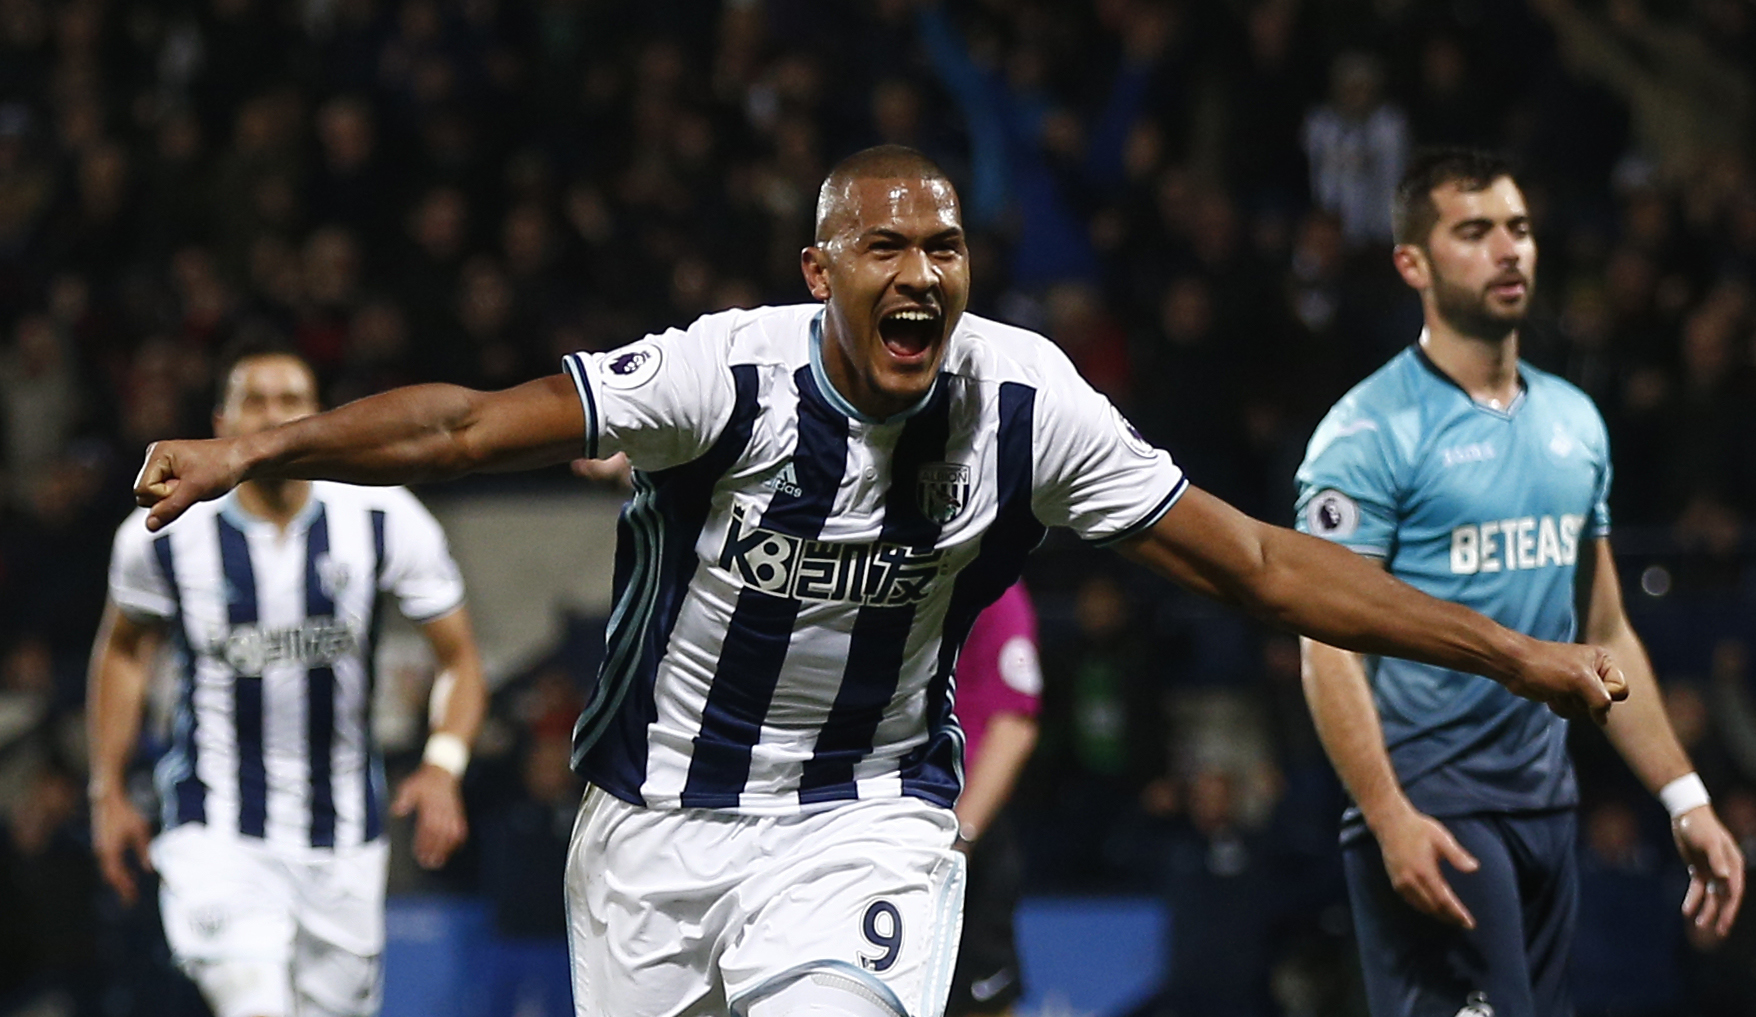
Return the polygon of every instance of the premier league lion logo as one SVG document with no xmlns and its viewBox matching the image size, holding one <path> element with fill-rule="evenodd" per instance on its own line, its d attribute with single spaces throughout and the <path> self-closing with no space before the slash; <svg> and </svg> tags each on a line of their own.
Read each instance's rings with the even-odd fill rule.
<svg viewBox="0 0 1756 1017">
<path fill-rule="evenodd" d="M 924 516 L 936 524 L 943 525 L 958 516 L 968 504 L 971 484 L 971 471 L 968 466 L 948 463 L 924 464 L 917 472 L 917 494 L 918 504 Z"/>
<path fill-rule="evenodd" d="M 637 388 L 657 376 L 662 359 L 662 352 L 659 346 L 650 342 L 643 342 L 603 355 L 601 383 L 610 388 L 624 390 Z"/>
<path fill-rule="evenodd" d="M 636 371 L 649 359 L 650 355 L 643 351 L 634 351 L 619 355 L 610 360 L 607 366 L 612 373 L 621 376 L 631 375 Z"/>
</svg>

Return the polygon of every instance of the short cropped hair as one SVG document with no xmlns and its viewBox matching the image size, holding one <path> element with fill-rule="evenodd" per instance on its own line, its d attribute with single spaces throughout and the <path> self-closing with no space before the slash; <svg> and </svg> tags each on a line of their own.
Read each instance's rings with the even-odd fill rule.
<svg viewBox="0 0 1756 1017">
<path fill-rule="evenodd" d="M 1415 152 L 1396 190 L 1392 206 L 1393 239 L 1396 244 L 1409 244 L 1425 247 L 1439 216 L 1432 192 L 1439 187 L 1452 183 L 1465 192 L 1484 191 L 1500 178 L 1516 179 L 1514 165 L 1505 157 L 1493 152 L 1472 148 L 1447 146 L 1423 148 Z"/>
<path fill-rule="evenodd" d="M 230 379 L 237 367 L 245 361 L 266 357 L 286 357 L 298 362 L 316 381 L 316 373 L 309 362 L 294 346 L 277 336 L 258 335 L 236 340 L 223 347 L 216 361 L 217 369 L 214 378 L 214 413 L 224 412 L 228 396 Z"/>
<path fill-rule="evenodd" d="M 834 236 L 836 226 L 831 221 L 841 209 L 841 201 L 849 185 L 856 181 L 870 179 L 913 179 L 950 184 L 948 176 L 935 162 L 919 150 L 903 145 L 888 144 L 866 148 L 843 159 L 830 170 L 820 188 L 816 207 L 815 241 L 822 245 Z"/>
</svg>

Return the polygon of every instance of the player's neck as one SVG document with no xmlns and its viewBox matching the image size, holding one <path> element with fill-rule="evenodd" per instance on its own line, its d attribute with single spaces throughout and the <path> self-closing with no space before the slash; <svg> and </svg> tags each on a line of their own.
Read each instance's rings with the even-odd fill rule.
<svg viewBox="0 0 1756 1017">
<path fill-rule="evenodd" d="M 1484 339 L 1466 335 L 1439 322 L 1430 322 L 1420 341 L 1422 348 L 1432 362 L 1478 402 L 1496 409 L 1509 408 L 1521 389 L 1518 366 L 1518 331 L 1514 329 L 1498 340 Z"/>
<path fill-rule="evenodd" d="M 310 500 L 310 482 L 303 480 L 252 480 L 239 484 L 237 494 L 239 505 L 251 515 L 272 523 L 284 531 Z"/>
</svg>

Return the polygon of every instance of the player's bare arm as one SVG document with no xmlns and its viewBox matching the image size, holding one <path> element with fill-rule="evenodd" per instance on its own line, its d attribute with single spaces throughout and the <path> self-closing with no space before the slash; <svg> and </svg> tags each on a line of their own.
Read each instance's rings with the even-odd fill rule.
<svg viewBox="0 0 1756 1017">
<path fill-rule="evenodd" d="M 396 815 L 417 817 L 412 851 L 418 863 L 429 869 L 438 869 L 467 838 L 468 829 L 460 788 L 463 767 L 448 759 L 443 751 L 434 752 L 431 747 L 421 766 L 400 785 L 391 810 Z M 445 690 L 443 710 L 433 732 L 441 744 L 471 746 L 486 710 L 486 687 L 467 608 L 461 607 L 421 626 L 435 655 L 439 678 Z"/>
<path fill-rule="evenodd" d="M 1385 745 L 1382 727 L 1360 655 L 1306 638 L 1301 639 L 1302 685 L 1321 742 L 1379 846 L 1390 883 L 1411 906 L 1431 916 L 1466 929 L 1475 928 L 1475 919 L 1447 881 L 1441 863 L 1448 862 L 1461 872 L 1472 872 L 1480 865 L 1441 822 L 1417 810 L 1402 789 Z"/>
<path fill-rule="evenodd" d="M 1609 652 L 1599 647 L 1548 643 L 1508 630 L 1472 610 L 1424 595 L 1343 547 L 1256 520 L 1193 486 L 1153 528 L 1121 546 L 1126 554 L 1180 583 L 1274 623 L 1329 644 L 1361 652 L 1401 657 L 1490 677 L 1520 696 L 1546 703 L 1563 714 L 1606 718 L 1612 703 L 1627 698 L 1627 687 Z"/>
<path fill-rule="evenodd" d="M 150 447 L 134 488 L 138 504 L 150 508 L 147 528 L 157 531 L 196 502 L 220 496 L 246 479 L 326 479 L 363 484 L 399 484 L 448 479 L 474 472 L 517 470 L 567 462 L 578 456 L 585 420 L 575 387 L 567 376 L 558 374 L 498 392 L 482 392 L 451 385 L 418 385 L 391 390 L 271 429 L 234 438 L 159 442 Z"/>
<path fill-rule="evenodd" d="M 129 861 L 129 854 L 142 869 L 152 870 L 148 851 L 152 833 L 150 824 L 128 797 L 124 776 L 137 739 L 150 665 L 162 637 L 158 627 L 128 618 L 112 601 L 106 604 L 88 672 L 88 738 L 91 760 L 90 797 L 93 846 L 102 877 L 130 907 L 139 894 Z"/>
<path fill-rule="evenodd" d="M 978 756 L 967 767 L 966 782 L 955 809 L 959 822 L 961 843 L 974 842 L 986 830 L 1009 798 L 1016 782 L 1037 742 L 1038 724 L 1035 717 L 1012 711 L 1002 711 L 992 716 Z"/>
<path fill-rule="evenodd" d="M 1695 772 L 1666 715 L 1651 663 L 1627 616 L 1609 539 L 1594 539 L 1591 554 L 1582 555 L 1577 580 L 1585 596 L 1584 634 L 1592 642 L 1607 647 L 1623 666 L 1630 691 L 1629 703 L 1614 712 L 1605 729 L 1606 736 L 1646 787 L 1655 794 L 1673 782 Z M 1740 908 L 1745 888 L 1745 862 L 1741 850 L 1710 804 L 1705 802 L 1672 818 L 1673 836 L 1691 877 L 1682 910 L 1701 933 L 1716 941 L 1728 935 Z"/>
</svg>

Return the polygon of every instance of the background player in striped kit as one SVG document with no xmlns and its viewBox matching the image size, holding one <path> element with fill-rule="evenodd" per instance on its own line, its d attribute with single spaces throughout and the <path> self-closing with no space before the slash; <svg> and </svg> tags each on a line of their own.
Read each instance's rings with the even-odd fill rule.
<svg viewBox="0 0 1756 1017">
<path fill-rule="evenodd" d="M 414 854 L 422 865 L 437 868 L 465 838 L 467 830 L 458 784 L 485 705 L 485 690 L 459 577 L 437 523 L 406 490 L 257 479 L 153 536 L 138 511 L 119 528 L 111 569 L 111 596 L 94 651 L 90 696 L 93 840 L 104 878 L 128 904 L 137 893 L 127 856 L 159 871 L 166 936 L 180 965 L 193 977 L 218 1017 L 368 1015 L 378 1010 L 387 852 L 382 767 L 370 734 L 373 653 L 381 594 L 392 594 L 425 634 L 450 691 L 420 768 L 400 785 L 390 810 L 415 816 Z M 238 356 L 224 377 L 213 425 L 221 438 L 252 434 L 319 411 L 315 378 L 306 363 L 287 352 L 251 351 Z M 172 642 L 183 673 L 174 745 L 157 770 L 165 829 L 149 847 L 150 825 L 130 801 L 123 779 L 136 742 L 149 670 L 164 640 Z"/>
<path fill-rule="evenodd" d="M 135 489 L 154 529 L 249 478 L 320 476 L 381 484 L 628 454 L 636 483 L 619 536 L 616 598 L 605 668 L 576 729 L 575 766 L 591 783 L 576 827 L 568 877 L 576 1010 L 583 1015 L 936 1017 L 943 1009 L 960 914 L 962 857 L 952 849 L 963 737 L 951 712 L 951 664 L 974 616 L 1009 586 L 1048 525 L 1067 526 L 1203 593 L 1336 643 L 1486 671 L 1526 695 L 1602 716 L 1625 691 L 1606 651 L 1536 641 L 1410 589 L 1340 548 L 1253 520 L 1188 483 L 1166 453 L 1148 446 L 1045 337 L 965 313 L 970 275 L 956 194 L 944 174 L 917 151 L 887 146 L 854 154 L 831 171 L 819 194 L 816 240 L 800 257 L 813 304 L 722 313 L 608 353 L 567 356 L 564 373 L 493 394 L 440 385 L 397 389 L 270 431 L 228 440 L 160 443 L 150 450 Z"/>
<path fill-rule="evenodd" d="M 1018 582 L 978 616 L 957 658 L 956 716 L 966 733 L 965 786 L 956 806 L 959 827 L 956 845 L 969 856 L 964 925 L 947 1014 L 1007 1014 L 1024 991 L 1013 927 L 1024 862 L 1017 835 L 1002 813 L 1018 777 L 1036 743 L 1042 684 L 1035 610 L 1023 582 Z"/>
<path fill-rule="evenodd" d="M 1583 637 L 1611 649 L 1626 672 L 1632 694 L 1610 717 L 1605 732 L 1645 785 L 1670 807 L 1676 843 L 1692 875 L 1683 911 L 1718 938 L 1729 932 L 1744 893 L 1744 862 L 1668 724 L 1650 663 L 1626 616 L 1608 537 L 1609 452 L 1603 421 L 1583 391 L 1519 361 L 1519 333 L 1534 286 L 1536 249 L 1525 200 L 1506 163 L 1483 152 L 1438 149 L 1415 158 L 1397 192 L 1395 265 L 1422 298 L 1426 329 L 1418 341 L 1345 396 L 1316 430 L 1300 474 L 1299 528 L 1359 551 L 1409 583 L 1544 639 L 1570 640 L 1579 629 L 1574 603 L 1584 605 Z M 1305 639 L 1305 689 L 1325 747 L 1357 804 L 1344 823 L 1347 872 L 1374 1017 L 1460 1014 L 1531 1017 L 1570 1013 L 1566 971 L 1576 905 L 1575 784 L 1562 720 L 1476 676 L 1401 659 L 1368 658 Z M 1459 874 L 1447 881 L 1442 861 Z"/>
</svg>

